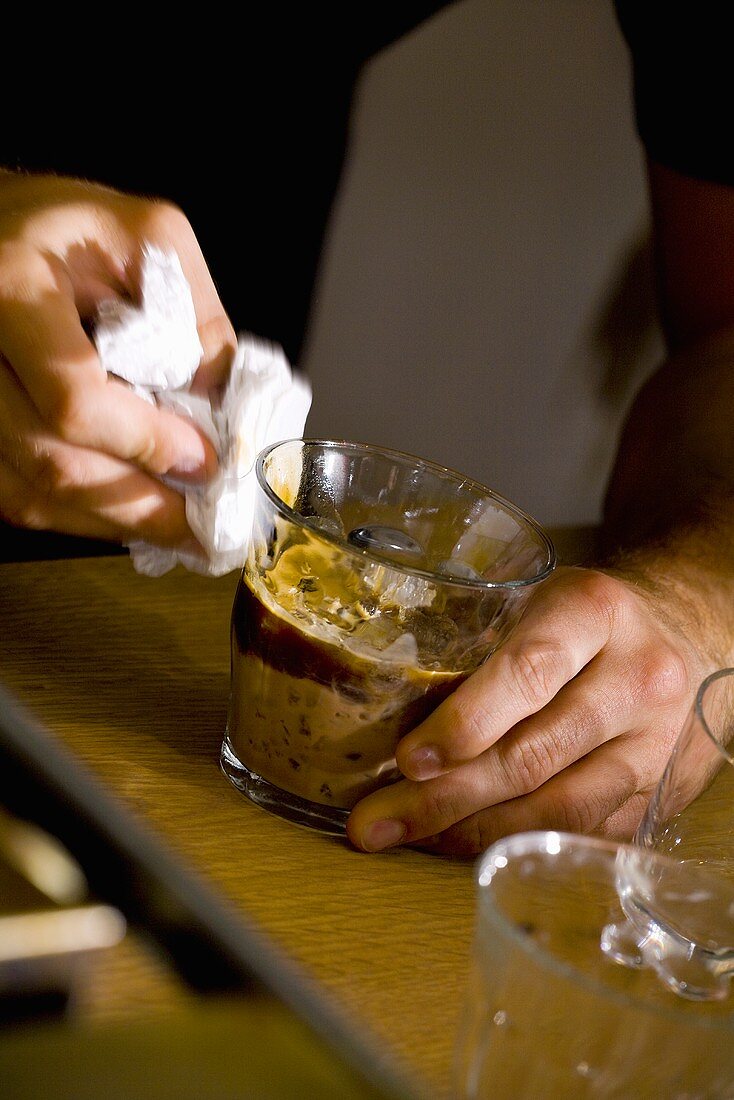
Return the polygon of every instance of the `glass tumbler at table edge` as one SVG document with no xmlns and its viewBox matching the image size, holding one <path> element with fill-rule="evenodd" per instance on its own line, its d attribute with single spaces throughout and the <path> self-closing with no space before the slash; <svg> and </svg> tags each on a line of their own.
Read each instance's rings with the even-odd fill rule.
<svg viewBox="0 0 734 1100">
<path fill-rule="evenodd" d="M 227 728 L 221 755 L 222 770 L 252 802 L 292 822 L 332 835 L 343 835 L 350 810 L 362 796 L 399 778 L 394 752 L 401 737 L 418 724 L 498 647 L 514 626 L 531 591 L 555 568 L 555 550 L 542 528 L 522 510 L 484 486 L 442 466 L 393 450 L 355 442 L 291 439 L 265 448 L 255 461 L 252 538 L 233 604 L 231 624 L 231 685 Z"/>
<path fill-rule="evenodd" d="M 691 1000 L 678 995 L 661 971 L 656 949 L 672 947 L 648 937 L 643 966 L 621 966 L 604 951 L 604 935 L 610 920 L 622 920 L 628 893 L 645 898 L 649 913 L 696 927 L 709 927 L 712 919 L 730 944 L 734 927 L 734 885 L 711 877 L 706 868 L 677 863 L 662 853 L 588 836 L 542 831 L 515 834 L 493 844 L 477 861 L 475 875 L 477 903 L 469 979 L 457 1028 L 453 1095 L 462 1100 L 653 1100 L 724 1100 L 734 1098 L 734 993 L 717 1000 Z M 669 966 L 686 969 L 686 957 L 671 951 Z"/>
</svg>

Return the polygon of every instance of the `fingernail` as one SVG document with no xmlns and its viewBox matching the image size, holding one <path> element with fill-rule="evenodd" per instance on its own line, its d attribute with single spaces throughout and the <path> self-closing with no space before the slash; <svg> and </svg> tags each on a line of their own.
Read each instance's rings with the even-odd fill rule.
<svg viewBox="0 0 734 1100">
<path fill-rule="evenodd" d="M 405 825 L 400 821 L 391 819 L 377 821 L 367 826 L 362 835 L 362 847 L 369 852 L 376 852 L 400 843 L 406 834 Z"/>
<path fill-rule="evenodd" d="M 433 746 L 421 746 L 409 752 L 406 761 L 407 774 L 410 779 L 423 780 L 435 777 L 443 772 L 444 768 L 443 760 L 437 748 Z"/>
<path fill-rule="evenodd" d="M 198 440 L 188 445 L 185 452 L 168 472 L 168 476 L 172 478 L 179 478 L 187 480 L 192 480 L 205 477 L 207 470 L 207 457 L 203 441 Z"/>
</svg>

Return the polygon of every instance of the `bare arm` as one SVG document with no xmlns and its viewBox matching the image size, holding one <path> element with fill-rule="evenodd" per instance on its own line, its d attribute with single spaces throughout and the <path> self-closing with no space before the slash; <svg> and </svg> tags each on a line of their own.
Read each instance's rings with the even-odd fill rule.
<svg viewBox="0 0 734 1100">
<path fill-rule="evenodd" d="M 605 524 L 611 537 L 634 541 L 674 526 L 728 502 L 734 478 L 734 188 L 691 179 L 658 165 L 651 165 L 649 173 L 661 315 L 671 355 L 637 397 L 622 438 L 606 504 Z"/>
<path fill-rule="evenodd" d="M 734 614 L 734 188 L 692 179 L 656 164 L 649 172 L 661 314 L 671 354 L 636 397 L 622 436 L 606 499 L 603 535 L 610 562 L 633 573 L 637 567 L 677 594 L 691 630 L 706 632 L 720 664 L 733 660 Z"/>
</svg>

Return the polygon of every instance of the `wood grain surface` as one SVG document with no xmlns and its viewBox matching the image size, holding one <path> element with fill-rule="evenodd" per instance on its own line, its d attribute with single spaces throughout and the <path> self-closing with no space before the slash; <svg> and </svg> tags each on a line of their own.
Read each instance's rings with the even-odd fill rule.
<svg viewBox="0 0 734 1100">
<path fill-rule="evenodd" d="M 321 837 L 286 823 L 253 806 L 227 782 L 219 770 L 218 753 L 225 725 L 229 678 L 229 616 L 237 577 L 210 580 L 177 570 L 156 580 L 139 576 L 125 557 L 13 564 L 0 566 L 0 676 L 7 687 L 116 795 L 245 916 L 261 928 L 324 989 L 357 1028 L 365 1028 L 433 1097 L 449 1096 L 452 1053 L 467 973 L 474 912 L 473 865 L 406 850 L 371 857 L 357 852 L 341 840 Z M 132 983 L 106 972 L 104 993 L 90 998 L 96 1017 L 104 1017 L 106 1003 L 117 1020 L 125 1014 L 128 987 L 130 1015 L 139 1015 L 145 995 L 145 966 L 133 951 Z M 166 986 L 153 967 L 150 977 L 151 1011 L 166 1001 Z"/>
</svg>

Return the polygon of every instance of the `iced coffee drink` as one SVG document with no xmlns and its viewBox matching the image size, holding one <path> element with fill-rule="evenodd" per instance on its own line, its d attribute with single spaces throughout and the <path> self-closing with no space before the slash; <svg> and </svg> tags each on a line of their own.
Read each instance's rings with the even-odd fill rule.
<svg viewBox="0 0 734 1100">
<path fill-rule="evenodd" d="M 233 684 L 229 736 L 233 749 L 249 768 L 284 790 L 317 803 L 349 810 L 363 795 L 397 777 L 394 754 L 398 741 L 444 699 L 467 673 L 455 667 L 450 654 L 458 633 L 457 624 L 438 609 L 401 606 L 397 592 L 380 589 L 380 576 L 390 571 L 379 566 L 374 569 L 374 596 L 371 600 L 356 589 L 363 587 L 354 573 L 340 571 L 333 557 L 313 539 L 285 550 L 271 571 L 251 569 L 244 573 L 235 601 L 232 620 Z"/>
<path fill-rule="evenodd" d="M 551 572 L 553 548 L 539 529 L 473 483 L 416 459 L 359 445 L 292 441 L 276 446 L 258 460 L 258 496 L 252 542 L 234 601 L 231 626 L 231 695 L 222 766 L 232 782 L 257 803 L 293 821 L 329 832 L 342 832 L 350 809 L 366 794 L 399 778 L 394 751 L 403 736 L 427 717 L 497 646 L 518 616 L 529 581 Z"/>
</svg>

